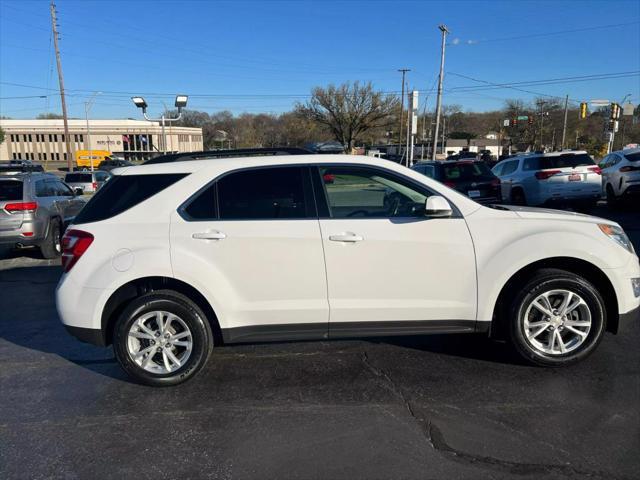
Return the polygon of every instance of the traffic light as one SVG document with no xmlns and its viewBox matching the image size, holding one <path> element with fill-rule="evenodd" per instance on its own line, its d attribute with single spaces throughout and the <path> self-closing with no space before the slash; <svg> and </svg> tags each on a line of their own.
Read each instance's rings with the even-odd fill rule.
<svg viewBox="0 0 640 480">
<path fill-rule="evenodd" d="M 582 102 L 580 105 L 580 119 L 585 119 L 587 116 L 587 104 L 586 102 Z"/>
<path fill-rule="evenodd" d="M 620 114 L 620 105 L 616 103 L 612 103 L 611 106 L 611 118 L 612 120 L 616 120 L 619 118 Z"/>
<path fill-rule="evenodd" d="M 513 117 L 511 123 L 513 127 L 514 125 L 514 127 L 518 125 L 518 121 L 517 117 Z"/>
</svg>

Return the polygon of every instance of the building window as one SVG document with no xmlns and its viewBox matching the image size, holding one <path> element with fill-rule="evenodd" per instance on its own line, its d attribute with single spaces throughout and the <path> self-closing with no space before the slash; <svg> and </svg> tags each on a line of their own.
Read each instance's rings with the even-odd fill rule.
<svg viewBox="0 0 640 480">
<path fill-rule="evenodd" d="M 54 141 L 53 139 L 54 142 L 58 142 L 57 134 L 54 134 L 53 137 Z"/>
<path fill-rule="evenodd" d="M 47 161 L 47 153 L 43 153 L 43 157 L 44 161 Z"/>
<path fill-rule="evenodd" d="M 31 142 L 32 142 L 32 136 L 30 133 L 28 136 L 28 141 Z"/>
<path fill-rule="evenodd" d="M 13 153 L 12 154 L 14 160 L 17 159 L 17 155 L 15 152 Z"/>
<path fill-rule="evenodd" d="M 65 135 L 63 134 L 62 133 L 61 138 L 62 142 L 65 142 Z"/>
<path fill-rule="evenodd" d="M 60 160 L 60 156 L 59 153 L 55 153 L 56 160 L 58 161 Z"/>
<path fill-rule="evenodd" d="M 84 134 L 80 134 L 79 137 L 80 138 L 80 142 L 84 142 L 83 135 Z"/>
<path fill-rule="evenodd" d="M 32 161 L 35 160 L 35 156 L 33 152 L 31 153 L 30 154 L 30 158 Z"/>
</svg>

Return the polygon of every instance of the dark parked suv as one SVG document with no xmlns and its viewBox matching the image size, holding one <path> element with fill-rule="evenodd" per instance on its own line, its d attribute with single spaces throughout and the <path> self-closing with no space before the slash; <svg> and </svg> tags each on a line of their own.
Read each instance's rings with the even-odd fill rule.
<svg viewBox="0 0 640 480">
<path fill-rule="evenodd" d="M 470 198 L 480 203 L 489 204 L 502 202 L 500 179 L 495 176 L 484 162 L 471 159 L 441 162 L 437 161 L 418 162 L 411 168 L 466 195 Z"/>
<path fill-rule="evenodd" d="M 53 174 L 25 172 L 21 173 L 0 175 L 0 246 L 9 247 L 39 247 L 44 257 L 49 259 L 58 257 L 61 252 L 61 237 L 65 227 L 69 224 L 86 203 L 85 199 L 75 194 L 72 189 Z"/>
<path fill-rule="evenodd" d="M 130 166 L 134 165 L 133 163 L 125 160 L 119 159 L 106 159 L 100 163 L 98 169 L 104 171 L 111 171 L 112 169 Z"/>
</svg>

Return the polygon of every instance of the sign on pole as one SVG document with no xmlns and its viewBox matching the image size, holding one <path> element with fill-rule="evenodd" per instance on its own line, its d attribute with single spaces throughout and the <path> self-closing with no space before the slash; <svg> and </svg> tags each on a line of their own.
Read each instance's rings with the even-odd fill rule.
<svg viewBox="0 0 640 480">
<path fill-rule="evenodd" d="M 606 106 L 610 105 L 611 102 L 609 100 L 603 99 L 594 99 L 589 102 L 591 105 L 596 107 L 601 106 Z"/>
<path fill-rule="evenodd" d="M 623 113 L 621 113 L 625 116 L 632 116 L 634 113 L 635 107 L 636 106 L 631 103 L 630 102 L 623 105 Z"/>
<path fill-rule="evenodd" d="M 503 125 L 504 127 L 508 127 L 510 126 L 510 122 L 509 119 L 504 119 L 503 121 Z"/>
</svg>

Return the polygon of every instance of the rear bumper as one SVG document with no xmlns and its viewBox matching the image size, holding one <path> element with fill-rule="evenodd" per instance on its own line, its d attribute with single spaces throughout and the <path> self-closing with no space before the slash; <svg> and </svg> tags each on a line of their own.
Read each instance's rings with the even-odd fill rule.
<svg viewBox="0 0 640 480">
<path fill-rule="evenodd" d="M 82 342 L 104 347 L 106 345 L 106 341 L 103 333 L 101 329 L 95 329 L 71 326 L 69 325 L 65 325 L 66 330 L 73 336 Z"/>
</svg>

